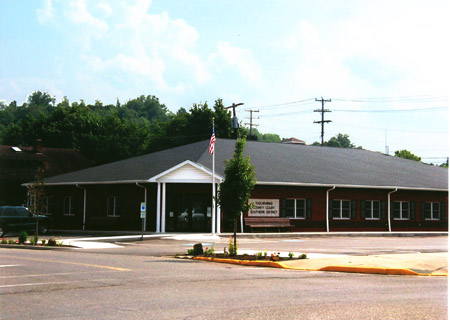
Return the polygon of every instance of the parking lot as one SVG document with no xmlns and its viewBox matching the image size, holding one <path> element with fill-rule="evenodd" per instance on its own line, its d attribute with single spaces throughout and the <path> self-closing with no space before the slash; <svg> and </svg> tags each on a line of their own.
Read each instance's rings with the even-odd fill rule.
<svg viewBox="0 0 450 320">
<path fill-rule="evenodd" d="M 275 315 L 292 319 L 317 318 L 380 319 L 441 319 L 447 316 L 447 277 L 384 276 L 378 275 L 301 271 L 254 267 L 247 267 L 177 259 L 173 257 L 176 253 L 183 253 L 196 241 L 219 248 L 228 245 L 228 237 L 213 239 L 203 236 L 174 235 L 164 239 L 153 238 L 141 241 L 116 242 L 114 248 L 45 250 L 0 249 L 0 285 L 1 319 L 46 319 L 53 318 L 82 319 L 90 318 L 103 319 L 211 319 L 239 319 L 246 317 L 272 319 Z M 361 255 L 369 253 L 406 252 L 447 252 L 447 237 L 335 237 L 246 238 L 241 238 L 238 242 L 242 250 L 300 251 L 312 254 L 332 254 L 343 253 Z"/>
</svg>

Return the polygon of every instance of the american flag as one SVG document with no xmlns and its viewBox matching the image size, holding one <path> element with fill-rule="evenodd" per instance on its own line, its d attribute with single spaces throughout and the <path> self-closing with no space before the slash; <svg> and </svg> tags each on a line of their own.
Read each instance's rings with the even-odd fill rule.
<svg viewBox="0 0 450 320">
<path fill-rule="evenodd" d="M 214 126 L 213 124 L 213 129 L 209 145 L 209 149 L 208 150 L 210 154 L 214 154 L 214 145 L 216 141 L 216 139 L 214 131 Z"/>
</svg>

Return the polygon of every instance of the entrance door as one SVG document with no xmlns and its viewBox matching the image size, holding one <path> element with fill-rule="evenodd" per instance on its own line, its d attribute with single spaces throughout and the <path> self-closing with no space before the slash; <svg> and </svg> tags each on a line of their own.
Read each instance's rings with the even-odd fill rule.
<svg viewBox="0 0 450 320">
<path fill-rule="evenodd" d="M 168 197 L 166 217 L 166 231 L 171 232 L 211 232 L 211 201 L 208 196 L 188 195 L 174 195 Z"/>
</svg>

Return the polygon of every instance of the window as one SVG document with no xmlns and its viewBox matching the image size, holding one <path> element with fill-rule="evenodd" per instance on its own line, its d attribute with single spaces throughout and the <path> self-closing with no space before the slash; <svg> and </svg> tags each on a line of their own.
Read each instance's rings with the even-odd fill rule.
<svg viewBox="0 0 450 320">
<path fill-rule="evenodd" d="M 304 199 L 286 199 L 286 217 L 305 219 L 306 217 L 306 200 Z"/>
<path fill-rule="evenodd" d="M 395 220 L 409 220 L 410 218 L 410 203 L 405 201 L 395 201 L 393 204 L 393 216 Z"/>
<path fill-rule="evenodd" d="M 367 220 L 379 220 L 380 218 L 380 211 L 381 206 L 380 205 L 380 201 L 369 200 L 367 201 L 363 201 L 362 204 L 362 209 L 363 217 Z"/>
<path fill-rule="evenodd" d="M 351 217 L 351 201 L 349 200 L 333 200 L 332 203 L 331 208 L 332 218 L 335 219 L 350 219 Z"/>
<path fill-rule="evenodd" d="M 424 216 L 425 220 L 440 220 L 440 203 L 436 202 L 425 202 L 424 205 Z"/>
<path fill-rule="evenodd" d="M 64 215 L 72 216 L 74 215 L 73 204 L 73 197 L 69 196 L 65 196 L 67 197 L 64 197 L 64 202 L 63 209 Z"/>
<path fill-rule="evenodd" d="M 114 196 L 108 196 L 107 199 L 107 216 L 116 217 L 118 217 L 119 216 L 117 211 L 116 204 L 116 197 Z"/>
</svg>

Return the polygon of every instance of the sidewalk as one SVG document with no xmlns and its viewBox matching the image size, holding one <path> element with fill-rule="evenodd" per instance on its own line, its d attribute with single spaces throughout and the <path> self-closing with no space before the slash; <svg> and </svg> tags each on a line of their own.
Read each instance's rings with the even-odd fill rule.
<svg viewBox="0 0 450 320">
<path fill-rule="evenodd" d="M 251 266 L 272 267 L 297 270 L 314 271 L 324 271 L 375 274 L 398 275 L 437 276 L 448 276 L 448 252 L 442 253 L 428 253 L 406 254 L 373 255 L 365 256 L 339 255 L 314 254 L 314 253 L 308 255 L 308 259 L 303 259 L 283 260 L 282 262 L 262 261 L 251 261 L 227 259 L 213 259 L 206 257 L 196 257 L 193 259 Z M 279 256 L 285 256 L 282 252 Z"/>
</svg>

